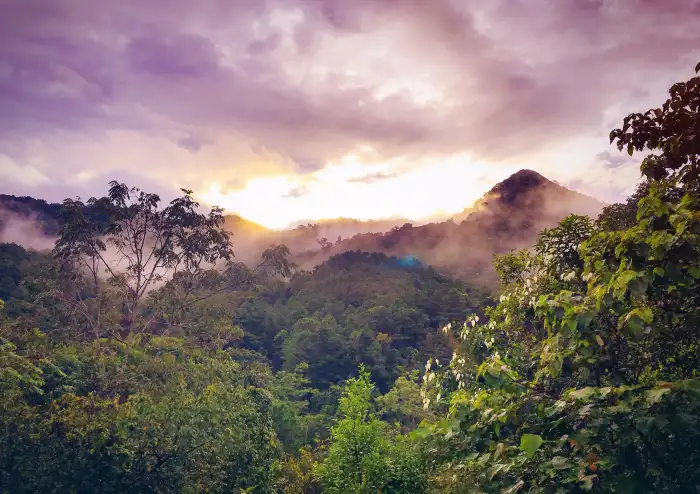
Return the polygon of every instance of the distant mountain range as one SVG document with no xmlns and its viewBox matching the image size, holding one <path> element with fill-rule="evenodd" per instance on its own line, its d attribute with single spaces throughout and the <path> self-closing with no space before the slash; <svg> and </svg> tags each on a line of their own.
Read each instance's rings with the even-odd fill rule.
<svg viewBox="0 0 700 494">
<path fill-rule="evenodd" d="M 237 257 L 244 262 L 255 262 L 262 250 L 271 244 L 284 243 L 291 249 L 295 262 L 308 269 L 326 260 L 329 256 L 347 251 L 379 252 L 399 257 L 412 256 L 449 274 L 488 286 L 493 284 L 496 276 L 491 266 L 493 255 L 533 245 L 541 229 L 554 226 L 567 215 L 573 213 L 596 217 L 605 205 L 596 199 L 568 189 L 531 170 L 521 170 L 495 186 L 472 206 L 447 221 L 416 225 L 406 220 L 375 220 L 365 221 L 343 218 L 311 222 L 281 231 L 270 230 L 236 215 L 228 215 L 225 227 L 234 233 L 234 245 Z M 39 248 L 45 247 L 47 239 L 57 234 L 60 224 L 59 205 L 32 198 L 0 195 L 0 241 L 11 241 Z"/>
</svg>

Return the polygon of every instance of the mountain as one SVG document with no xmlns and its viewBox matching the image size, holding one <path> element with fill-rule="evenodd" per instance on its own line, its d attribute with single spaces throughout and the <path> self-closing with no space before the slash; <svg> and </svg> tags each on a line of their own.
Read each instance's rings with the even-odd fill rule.
<svg viewBox="0 0 700 494">
<path fill-rule="evenodd" d="M 510 250 L 532 246 L 541 230 L 552 227 L 570 213 L 596 217 L 605 205 L 598 200 L 568 189 L 531 170 L 521 170 L 495 186 L 462 215 L 464 219 L 459 223 L 453 220 L 418 226 L 407 223 L 382 234 L 362 234 L 338 243 L 328 250 L 327 254 L 334 254 L 350 250 L 380 252 L 396 256 L 415 256 L 423 262 L 434 266 L 452 275 L 491 287 L 496 279 L 492 264 L 493 254 L 502 254 Z M 316 257 L 307 255 L 301 259 L 308 265 L 316 263 Z"/>
<path fill-rule="evenodd" d="M 589 196 L 568 189 L 532 170 L 521 170 L 502 182 L 496 185 L 471 207 L 471 213 L 463 221 L 470 222 L 482 220 L 487 217 L 492 218 L 497 221 L 511 218 L 514 213 L 518 221 L 524 220 L 531 221 L 535 224 L 556 221 L 571 213 L 592 216 L 596 216 L 601 211 L 605 204 Z"/>
</svg>

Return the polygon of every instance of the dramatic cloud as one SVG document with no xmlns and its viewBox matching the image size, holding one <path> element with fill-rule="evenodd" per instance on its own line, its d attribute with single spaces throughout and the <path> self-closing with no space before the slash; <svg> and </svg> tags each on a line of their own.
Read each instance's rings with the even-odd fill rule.
<svg viewBox="0 0 700 494">
<path fill-rule="evenodd" d="M 4 0 L 0 6 L 0 176 L 4 192 L 40 195 L 49 199 L 101 193 L 107 180 L 123 175 L 144 188 L 154 183 L 166 193 L 185 186 L 203 194 L 213 188 L 225 193 L 245 189 L 251 181 L 284 176 L 291 185 L 276 192 L 291 207 L 310 190 L 303 185 L 317 172 L 352 155 L 385 167 L 345 179 L 369 187 L 378 181 L 398 184 L 401 173 L 466 154 L 464 174 L 443 180 L 475 180 L 471 163 L 488 163 L 494 180 L 508 170 L 527 165 L 563 182 L 581 180 L 581 188 L 596 183 L 624 162 L 605 152 L 607 132 L 627 114 L 659 103 L 670 83 L 687 77 L 700 57 L 700 0 L 495 0 L 490 2 L 435 0 L 218 0 L 154 2 L 53 0 Z M 634 184 L 621 184 L 618 191 L 627 191 Z M 390 163 L 402 162 L 398 171 Z"/>
</svg>

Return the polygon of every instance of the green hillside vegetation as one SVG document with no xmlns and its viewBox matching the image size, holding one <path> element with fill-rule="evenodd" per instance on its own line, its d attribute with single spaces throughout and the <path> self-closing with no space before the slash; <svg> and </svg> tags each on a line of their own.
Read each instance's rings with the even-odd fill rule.
<svg viewBox="0 0 700 494">
<path fill-rule="evenodd" d="M 233 321 L 244 331 L 243 346 L 266 356 L 274 367 L 292 370 L 302 363 L 308 363 L 306 373 L 315 388 L 324 389 L 356 374 L 358 364 L 363 363 L 372 374 L 380 388 L 386 390 L 402 372 L 421 368 L 428 357 L 435 354 L 447 356 L 451 353 L 449 340 L 437 330 L 448 322 L 460 320 L 484 306 L 485 297 L 458 281 L 446 277 L 410 258 L 400 259 L 378 254 L 348 252 L 333 257 L 310 272 L 299 271 L 287 282 L 277 282 L 267 289 L 261 289 L 233 311 Z"/>
<path fill-rule="evenodd" d="M 55 249 L 42 255 L 12 244 L 0 244 L 0 492 L 511 493 L 700 493 L 700 162 L 700 76 L 672 86 L 669 100 L 657 109 L 629 115 L 609 136 L 622 152 L 652 152 L 639 166 L 645 180 L 627 202 L 606 207 L 597 219 L 575 214 L 540 232 L 533 247 L 496 256 L 493 264 L 501 286 L 491 294 L 482 293 L 470 282 L 450 278 L 414 256 L 360 251 L 341 252 L 309 271 L 298 269 L 285 245 L 270 245 L 255 264 L 237 262 L 220 208 L 203 215 L 188 189 L 167 205 L 157 196 L 113 181 L 106 197 L 64 201 Z"/>
</svg>

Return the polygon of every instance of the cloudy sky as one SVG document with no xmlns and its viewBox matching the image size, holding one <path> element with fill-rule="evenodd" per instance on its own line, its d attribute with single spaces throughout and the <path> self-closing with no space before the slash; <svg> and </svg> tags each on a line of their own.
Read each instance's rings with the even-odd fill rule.
<svg viewBox="0 0 700 494">
<path fill-rule="evenodd" d="M 460 211 L 498 181 L 521 168 L 530 168 L 571 187 L 609 202 L 624 198 L 638 178 L 638 164 L 608 145 L 607 134 L 628 113 L 660 105 L 670 84 L 691 77 L 700 56 L 700 0 L 197 0 L 140 1 L 132 0 L 0 0 L 0 192 L 36 196 L 52 200 L 105 193 L 108 180 L 116 179 L 171 198 L 179 187 L 191 188 L 203 203 L 216 203 L 267 226 L 280 227 L 299 219 L 343 216 L 363 219 L 396 216 L 415 219 Z"/>
</svg>

